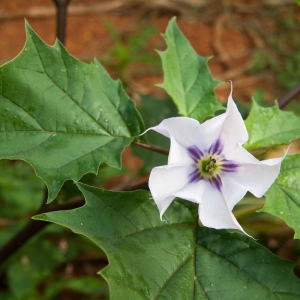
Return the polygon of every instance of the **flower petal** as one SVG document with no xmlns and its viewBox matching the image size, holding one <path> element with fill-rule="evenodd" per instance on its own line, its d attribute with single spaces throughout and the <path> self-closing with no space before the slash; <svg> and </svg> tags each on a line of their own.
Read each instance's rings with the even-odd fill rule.
<svg viewBox="0 0 300 300">
<path fill-rule="evenodd" d="M 234 207 L 245 195 L 247 191 L 247 187 L 248 186 L 242 185 L 234 179 L 232 178 L 232 174 L 227 174 L 224 176 L 222 176 L 222 193 L 227 205 L 228 208 L 231 212 Z"/>
<path fill-rule="evenodd" d="M 153 198 L 157 205 L 160 212 L 161 218 L 163 214 L 175 197 L 175 194 L 181 190 L 189 184 L 189 175 L 193 168 L 186 166 L 163 166 L 152 169 L 149 180 L 149 188 L 151 192 Z"/>
<path fill-rule="evenodd" d="M 201 180 L 195 183 L 191 183 L 187 185 L 181 190 L 175 193 L 175 196 L 180 198 L 188 200 L 195 203 L 201 204 L 203 201 L 203 194 L 205 190 L 206 186 L 206 185 L 210 184 L 209 182 L 204 180 Z"/>
<path fill-rule="evenodd" d="M 241 185 L 247 187 L 248 191 L 257 197 L 262 197 L 272 184 L 279 174 L 280 170 L 281 163 L 285 156 L 278 158 L 261 161 L 257 160 L 254 156 L 241 147 L 237 147 L 231 154 L 239 165 L 236 172 L 230 174 L 232 179 L 233 179 Z"/>
<path fill-rule="evenodd" d="M 154 127 L 148 128 L 156 131 L 165 136 L 170 138 L 173 137 L 179 143 L 187 147 L 191 146 L 195 143 L 194 139 L 199 133 L 199 122 L 194 119 L 185 117 L 175 117 L 169 118 L 164 120 L 158 125 Z"/>
<path fill-rule="evenodd" d="M 205 226 L 217 229 L 236 229 L 240 230 L 245 233 L 241 226 L 236 219 L 227 205 L 226 201 L 221 193 L 215 189 L 209 186 L 206 187 L 205 195 L 207 195 L 203 203 L 199 205 L 199 216 L 202 223 Z"/>
<path fill-rule="evenodd" d="M 165 119 L 158 125 L 154 127 L 149 128 L 148 130 L 153 130 L 171 139 L 170 151 L 168 160 L 168 164 L 182 164 L 180 165 L 188 164 L 192 162 L 192 160 L 187 151 L 188 147 L 193 146 L 199 135 L 199 122 L 193 119 L 184 117 L 175 117 L 173 118 Z"/>
<path fill-rule="evenodd" d="M 225 119 L 225 113 L 207 121 L 202 124 L 195 120 L 190 118 L 182 117 L 176 117 L 163 120 L 160 124 L 154 127 L 148 129 L 148 130 L 152 129 L 162 134 L 171 139 L 171 144 L 168 164 L 182 164 L 190 162 L 189 157 L 190 156 L 186 157 L 186 152 L 189 147 L 195 146 L 199 149 L 205 150 L 209 148 L 211 144 L 215 142 L 219 136 Z"/>
<path fill-rule="evenodd" d="M 232 148 L 236 147 L 236 144 L 241 144 L 245 143 L 248 139 L 248 133 L 245 125 L 241 115 L 237 108 L 237 107 L 232 98 L 232 88 L 229 96 L 227 106 L 226 115 L 221 132 L 219 138 L 224 146 L 224 151 L 231 151 Z"/>
</svg>

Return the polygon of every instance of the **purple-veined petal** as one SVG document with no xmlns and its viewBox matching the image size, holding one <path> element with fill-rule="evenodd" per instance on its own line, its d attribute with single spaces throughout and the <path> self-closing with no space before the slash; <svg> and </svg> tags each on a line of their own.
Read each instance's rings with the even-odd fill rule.
<svg viewBox="0 0 300 300">
<path fill-rule="evenodd" d="M 220 140 L 221 139 L 217 139 L 214 143 L 212 143 L 208 150 L 208 153 L 212 155 L 219 155 L 221 154 L 223 149 L 223 145 Z"/>
<path fill-rule="evenodd" d="M 199 149 L 198 148 L 197 146 L 190 146 L 192 147 L 188 147 L 187 150 L 188 154 L 192 159 L 195 163 L 199 162 L 200 158 L 204 157 L 203 156 L 203 152 Z"/>
<path fill-rule="evenodd" d="M 281 163 L 285 156 L 278 158 L 261 161 L 258 160 L 251 154 L 242 147 L 237 147 L 232 154 L 235 160 L 239 165 L 237 171 L 231 174 L 231 178 L 233 179 L 241 185 L 247 187 L 247 190 L 257 197 L 262 197 L 272 184 L 279 174 L 280 170 Z"/>
<path fill-rule="evenodd" d="M 176 117 L 163 120 L 160 124 L 154 127 L 148 129 L 148 130 L 152 129 L 162 134 L 171 139 L 171 143 L 169 159 L 169 163 L 178 163 L 179 154 L 183 153 L 186 149 L 192 146 L 195 146 L 199 149 L 205 150 L 209 148 L 213 142 L 215 142 L 219 135 L 222 128 L 225 117 L 225 114 L 213 118 L 213 122 L 210 120 L 206 121 L 202 124 L 195 120 L 190 118 L 182 117 Z"/>
<path fill-rule="evenodd" d="M 212 187 L 218 191 L 221 192 L 223 184 L 222 185 L 222 181 L 219 175 L 215 175 L 215 176 L 209 179 L 209 181 Z"/>
<path fill-rule="evenodd" d="M 163 166 L 152 169 L 149 180 L 149 188 L 151 192 L 152 196 L 158 207 L 160 212 L 161 217 L 165 211 L 175 197 L 175 194 L 181 190 L 189 184 L 189 174 L 193 171 L 193 167 L 183 166 L 173 166 L 169 165 L 167 166 Z"/>
<path fill-rule="evenodd" d="M 203 203 L 199 205 L 199 216 L 202 223 L 205 226 L 217 229 L 237 229 L 242 231 L 245 233 L 241 226 L 237 221 L 230 209 L 227 205 L 227 203 L 222 194 L 218 191 L 210 186 L 206 186 L 205 197 Z"/>
<path fill-rule="evenodd" d="M 150 128 L 170 138 L 170 152 L 167 166 L 154 168 L 150 174 L 149 187 L 153 197 L 159 209 L 161 217 L 176 196 L 199 204 L 199 216 L 203 225 L 218 229 L 237 229 L 244 232 L 232 213 L 232 209 L 245 195 L 248 190 L 259 198 L 264 194 L 279 174 L 281 161 L 285 157 L 263 161 L 259 161 L 241 146 L 248 140 L 248 134 L 243 120 L 232 98 L 232 89 L 228 101 L 226 112 L 201 124 L 197 121 L 186 117 L 180 117 L 163 120 L 158 126 Z"/>
</svg>

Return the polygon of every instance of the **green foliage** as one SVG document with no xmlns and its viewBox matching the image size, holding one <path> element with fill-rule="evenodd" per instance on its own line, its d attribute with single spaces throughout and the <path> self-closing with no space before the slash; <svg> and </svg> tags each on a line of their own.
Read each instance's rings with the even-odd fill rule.
<svg viewBox="0 0 300 300">
<path fill-rule="evenodd" d="M 87 64 L 81 62 L 72 57 L 61 44 L 57 41 L 53 47 L 46 45 L 36 34 L 27 23 L 26 25 L 27 39 L 26 44 L 21 54 L 12 61 L 1 67 L 0 72 L 0 109 L 2 113 L 0 121 L 0 158 L 21 159 L 30 163 L 34 168 L 37 175 L 43 179 L 49 190 L 49 201 L 53 200 L 62 186 L 63 182 L 69 179 L 78 180 L 87 172 L 96 173 L 100 163 L 104 162 L 113 167 L 120 168 L 120 156 L 125 146 L 130 144 L 132 137 L 139 135 L 141 121 L 133 102 L 124 91 L 119 81 L 113 81 L 98 62 Z"/>
<path fill-rule="evenodd" d="M 0 160 L 0 206 L 1 204 L 0 218 L 14 218 L 19 217 L 33 211 L 36 211 L 40 206 L 43 197 L 44 189 L 44 185 L 40 179 L 36 177 L 31 167 L 27 164 L 21 161 L 14 161 Z M 0 239 L 0 245 L 3 240 L 4 239 Z"/>
<path fill-rule="evenodd" d="M 300 153 L 295 155 L 287 155 L 283 162 L 281 166 L 281 172 L 275 182 L 271 187 L 266 194 L 266 203 L 261 211 L 267 212 L 276 216 L 284 220 L 290 227 L 294 229 L 295 233 L 295 238 L 300 238 L 300 184 L 299 180 L 300 174 Z"/>
<path fill-rule="evenodd" d="M 83 299 L 108 299 L 108 292 L 106 286 L 104 282 L 92 277 L 78 277 L 80 278 L 75 278 L 62 280 L 58 280 L 52 283 L 50 287 L 45 291 L 45 295 L 46 299 L 57 299 L 56 296 L 62 291 L 69 290 L 78 292 L 82 294 L 94 295 L 88 298 L 86 297 Z"/>
<path fill-rule="evenodd" d="M 67 251 L 58 247 L 57 237 L 63 230 L 54 224 L 34 239 L 1 268 L 7 274 L 6 283 L 10 291 L 0 294 L 0 299 L 41 299 L 41 289 L 46 299 L 56 299 L 67 289 L 89 294 L 93 299 L 108 298 L 107 286 L 104 282 L 81 274 L 79 278 L 68 278 L 56 275 L 57 268 L 70 261 L 80 251 L 90 247 L 103 257 L 103 249 L 109 260 L 109 266 L 99 272 L 109 283 L 111 299 L 246 299 L 300 299 L 300 281 L 292 274 L 293 263 L 280 259 L 250 238 L 238 232 L 199 227 L 197 205 L 177 198 L 164 214 L 164 220 L 160 221 L 158 210 L 148 191 L 120 192 L 107 191 L 90 186 L 92 184 L 104 186 L 108 179 L 127 172 L 110 168 L 120 168 L 122 150 L 144 130 L 143 122 L 132 101 L 123 90 L 120 81 L 113 81 L 97 60 L 88 65 L 73 58 L 58 41 L 53 47 L 47 46 L 27 24 L 27 42 L 20 55 L 0 68 L 0 139 L 1 143 L 0 158 L 24 160 L 32 165 L 37 175 L 43 179 L 49 190 L 49 200 L 65 201 L 78 196 L 77 185 L 87 201 L 83 207 L 67 211 L 58 211 L 37 215 L 35 219 L 59 224 L 90 240 L 93 244 L 78 242 L 73 236 L 69 238 Z M 165 75 L 162 87 L 169 93 L 181 114 L 202 121 L 224 108 L 215 98 L 214 89 L 218 83 L 212 77 L 207 66 L 207 58 L 198 56 L 177 26 L 174 17 L 170 22 L 164 36 L 167 43 L 167 50 L 160 53 Z M 31 168 L 23 162 L 1 161 L 0 180 L 0 203 L 6 206 L 1 210 L 0 217 L 20 218 L 31 215 L 39 206 L 44 196 L 44 184 L 35 177 Z M 293 139 L 299 138 L 299 117 L 289 112 L 281 112 L 278 107 L 264 108 L 254 103 L 246 124 L 251 139 L 244 145 L 250 150 L 288 144 Z M 283 219 L 295 230 L 295 235 L 299 238 L 299 195 L 300 154 L 286 157 L 282 165 L 282 172 L 267 194 L 267 202 L 263 210 Z M 141 112 L 147 127 L 155 126 L 166 117 L 175 116 L 176 112 L 169 99 L 159 101 L 148 97 L 142 97 Z M 138 52 L 149 36 L 140 35 L 125 45 L 113 29 L 110 30 L 116 46 L 109 55 L 118 59 L 116 67 L 123 71 L 133 55 L 139 61 Z M 145 162 L 141 172 L 148 171 L 156 165 L 165 164 L 166 158 L 144 152 L 139 154 Z M 20 219 L 17 225 L 7 226 L 0 233 L 0 243 L 4 244 L 23 223 Z M 148 134 L 148 140 L 161 147 L 169 147 L 166 139 Z M 234 212 L 240 215 L 247 214 L 246 205 L 239 205 Z M 252 197 L 248 201 L 252 210 L 258 208 Z M 246 115 L 249 107 L 243 106 Z M 292 64 L 291 73 L 295 71 Z"/>
<path fill-rule="evenodd" d="M 300 70 L 300 53 L 296 52 L 291 53 L 284 58 L 281 62 L 266 53 L 255 51 L 254 54 L 254 64 L 250 71 L 252 73 L 256 73 L 265 71 L 267 69 L 271 69 L 275 75 L 279 86 L 287 90 L 292 88 L 299 82 Z M 294 46 L 299 49 L 299 44 Z"/>
<path fill-rule="evenodd" d="M 295 86 L 299 82 L 300 70 L 300 58 L 299 51 L 295 51 L 295 49 L 299 49 L 300 45 L 298 35 L 300 24 L 293 16 L 297 12 L 297 7 L 292 5 L 288 8 L 283 5 L 277 9 L 268 12 L 269 14 L 268 18 L 273 20 L 276 26 L 272 34 L 267 30 L 258 32 L 260 37 L 264 43 L 264 47 L 260 47 L 260 49 L 253 52 L 253 65 L 248 72 L 255 73 L 270 71 L 274 75 L 276 81 L 274 84 L 273 93 L 279 96 Z M 290 13 L 285 13 L 289 10 Z M 259 31 L 258 26 L 257 29 Z"/>
<path fill-rule="evenodd" d="M 296 86 L 299 82 L 300 74 L 300 66 L 299 68 L 300 62 L 300 53 L 298 52 L 294 52 L 285 63 L 283 67 L 279 70 L 281 71 L 278 70 L 278 81 L 282 83 L 282 84 L 287 90 L 291 89 Z"/>
<path fill-rule="evenodd" d="M 62 261 L 67 261 L 74 257 L 74 248 L 69 248 L 67 253 L 63 254 L 57 246 L 45 240 L 40 240 L 37 246 L 27 248 L 26 255 L 25 253 L 9 265 L 8 270 L 8 282 L 13 295 L 19 298 L 29 294 L 33 293 L 35 286 L 48 276 L 51 275 L 55 268 L 59 266 Z"/>
<path fill-rule="evenodd" d="M 76 279 L 74 283 L 69 279 L 65 284 L 64 272 L 58 273 L 56 268 L 62 268 L 67 263 L 74 259 L 78 252 L 82 252 L 86 255 L 90 253 L 95 253 L 95 247 L 88 242 L 82 243 L 82 238 L 66 232 L 61 226 L 51 224 L 39 234 L 35 236 L 16 253 L 5 264 L 1 265 L 1 282 L 0 299 L 17 300 L 38 300 L 42 299 L 41 285 L 45 290 L 46 299 L 52 299 L 51 297 L 66 289 L 74 290 L 78 290 L 80 286 L 80 282 L 76 283 L 81 278 Z M 20 161 L 14 161 L 0 160 L 0 203 L 1 207 L 0 218 L 0 247 L 4 246 L 26 223 L 29 217 L 37 211 L 41 205 L 44 195 L 45 186 L 41 180 L 35 175 L 33 170 L 27 163 Z M 93 280 L 98 282 L 98 295 L 106 295 L 108 286 L 99 280 Z M 84 291 L 90 295 L 96 294 L 95 282 L 93 287 L 87 283 L 87 279 L 82 279 L 86 282 Z M 77 195 L 80 193 L 75 185 L 73 185 Z M 3 293 L 3 287 L 7 285 L 7 291 Z M 60 194 L 66 193 L 64 186 Z M 98 258 L 104 255 L 98 252 Z M 61 243 L 65 245 L 65 248 L 60 247 Z M 103 173 L 102 169 L 99 173 Z"/>
<path fill-rule="evenodd" d="M 154 27 L 139 28 L 139 32 L 133 35 L 130 35 L 125 42 L 121 37 L 121 35 L 111 23 L 107 21 L 105 23 L 108 30 L 111 38 L 113 42 L 113 47 L 109 50 L 107 54 L 107 58 L 102 60 L 104 64 L 114 68 L 118 71 L 118 74 L 124 85 L 125 83 L 125 71 L 128 66 L 136 62 L 149 64 L 149 67 L 157 66 L 157 59 L 151 54 L 146 51 L 145 47 L 150 37 L 153 36 L 156 31 Z"/>
<path fill-rule="evenodd" d="M 216 230 L 198 227 L 197 206 L 186 201 L 175 201 L 167 211 L 163 221 L 160 221 L 158 211 L 148 192 L 144 191 L 126 192 L 115 192 L 103 190 L 77 183 L 87 202 L 83 207 L 74 210 L 53 212 L 36 216 L 35 219 L 53 222 L 69 228 L 73 231 L 89 238 L 107 253 L 109 261 L 109 266 L 100 272 L 109 283 L 111 299 L 220 299 L 220 295 L 225 299 L 243 299 L 246 294 L 258 299 L 298 299 L 300 295 L 300 282 L 292 273 L 293 263 L 278 258 L 251 239 L 240 233 L 231 233 L 225 230 Z"/>
<path fill-rule="evenodd" d="M 249 115 L 245 122 L 246 127 L 249 134 L 249 140 L 243 146 L 248 149 L 253 149 L 265 147 L 271 147 L 284 144 L 288 144 L 295 139 L 300 138 L 300 118 L 296 116 L 291 112 L 285 112 L 280 110 L 277 105 L 273 107 L 269 108 L 265 108 L 258 106 L 254 100 L 253 105 Z"/>
<path fill-rule="evenodd" d="M 166 51 L 159 53 L 161 57 L 164 71 L 164 83 L 159 86 L 165 89 L 172 98 L 178 109 L 179 114 L 197 119 L 201 122 L 207 118 L 213 116 L 217 110 L 223 110 L 224 108 L 216 99 L 214 93 L 214 89 L 217 85 L 218 81 L 214 80 L 207 66 L 207 62 L 209 58 L 203 58 L 197 54 L 176 24 L 176 20 L 174 17 L 169 23 L 166 32 L 163 36 L 165 39 L 168 47 Z"/>
</svg>

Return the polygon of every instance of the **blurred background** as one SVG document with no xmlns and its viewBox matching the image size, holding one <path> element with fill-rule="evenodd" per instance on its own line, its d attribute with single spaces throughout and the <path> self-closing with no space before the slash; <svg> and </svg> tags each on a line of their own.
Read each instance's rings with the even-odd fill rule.
<svg viewBox="0 0 300 300">
<path fill-rule="evenodd" d="M 177 23 L 199 55 L 210 56 L 209 66 L 214 77 L 222 81 L 232 80 L 234 87 L 233 95 L 245 117 L 250 110 L 252 96 L 262 105 L 268 106 L 300 82 L 300 7 L 294 0 L 223 0 L 70 0 L 67 9 L 65 36 L 65 45 L 68 51 L 78 59 L 89 62 L 97 58 L 115 79 L 120 78 L 127 92 L 141 107 L 142 116 L 147 120 L 147 99 L 166 99 L 166 92 L 154 85 L 163 82 L 161 62 L 156 50 L 164 50 L 166 46 L 161 34 L 165 32 L 168 22 L 173 16 L 177 16 Z M 0 299 L 108 299 L 108 286 L 96 273 L 107 264 L 106 257 L 92 244 L 67 230 L 53 224 L 48 226 L 30 241 L 0 267 Z M 36 177 L 31 167 L 23 162 L 1 160 L 0 167 L 0 247 L 24 226 L 41 205 L 45 191 L 44 183 Z M 18 0 L 10 1 L 0 0 L 0 65 L 12 59 L 23 49 L 25 41 L 24 18 L 47 44 L 53 45 L 56 37 L 56 8 L 54 0 Z M 279 219 L 261 214 L 250 215 L 242 208 L 238 212 L 242 225 L 252 229 L 254 236 L 259 237 L 259 241 L 279 256 L 299 262 L 300 252 L 299 241 L 293 241 L 293 231 Z M 137 177 L 136 172 L 142 165 L 141 161 L 128 150 L 125 155 L 123 172 L 100 167 L 98 176 L 85 176 L 82 181 L 99 186 L 111 188 Z M 66 196 L 80 197 L 72 185 L 67 183 L 56 200 L 64 202 Z M 222 84 L 215 91 L 220 102 L 226 103 L 229 92 L 229 84 Z M 300 114 L 300 97 L 298 96 L 285 108 Z M 171 110 L 159 104 L 155 111 L 168 114 Z M 142 175 L 146 174 L 153 165 L 144 165 Z M 250 196 L 244 202 L 253 200 Z M 258 202 L 258 209 L 264 202 Z M 300 276 L 299 269 L 294 272 Z"/>
<path fill-rule="evenodd" d="M 299 28 L 300 8 L 293 0 L 274 0 L 252 1 L 235 0 L 231 1 L 203 0 L 154 0 L 150 2 L 145 0 L 70 0 L 68 7 L 68 14 L 66 24 L 66 39 L 65 44 L 69 52 L 80 60 L 91 61 L 95 56 L 107 67 L 115 77 L 122 77 L 132 97 L 140 93 L 164 97 L 164 91 L 153 84 L 162 82 L 162 72 L 159 58 L 154 49 L 163 50 L 166 46 L 160 34 L 164 32 L 168 22 L 173 15 L 178 16 L 178 24 L 197 52 L 203 56 L 212 56 L 209 65 L 213 74 L 217 79 L 225 81 L 232 80 L 234 84 L 234 97 L 248 102 L 256 91 L 256 98 L 261 97 L 268 102 L 272 102 L 298 83 L 300 76 Z M 56 35 L 56 8 L 53 0 L 13 0 L 15 1 L 0 1 L 0 29 L 1 35 L 0 60 L 1 64 L 13 58 L 21 51 L 25 41 L 24 17 L 47 44 L 53 45 Z M 217 90 L 220 101 L 226 101 L 228 93 L 228 85 L 221 85 Z"/>
</svg>

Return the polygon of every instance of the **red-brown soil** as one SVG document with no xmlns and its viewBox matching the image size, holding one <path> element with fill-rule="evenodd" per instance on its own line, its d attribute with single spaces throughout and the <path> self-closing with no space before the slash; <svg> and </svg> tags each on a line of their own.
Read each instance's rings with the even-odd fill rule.
<svg viewBox="0 0 300 300">
<path fill-rule="evenodd" d="M 280 14 L 286 18 L 291 18 L 299 21 L 300 11 L 292 1 L 282 1 L 278 2 L 270 1 L 212 1 L 176 0 L 153 1 L 135 0 L 124 1 L 114 0 L 72 0 L 68 8 L 68 13 L 66 33 L 66 46 L 69 52 L 78 58 L 89 61 L 96 57 L 100 59 L 106 57 L 107 51 L 113 47 L 111 35 L 108 31 L 105 22 L 111 22 L 121 37 L 126 40 L 130 35 L 135 34 L 151 25 L 157 28 L 156 33 L 151 37 L 146 50 L 156 56 L 153 49 L 163 50 L 166 46 L 160 33 L 164 32 L 168 22 L 173 15 L 178 16 L 178 24 L 198 53 L 203 56 L 213 56 L 209 63 L 212 73 L 217 79 L 226 81 L 232 80 L 234 84 L 234 98 L 250 101 L 254 89 L 260 87 L 265 89 L 265 100 L 272 101 L 286 91 L 279 88 L 271 71 L 267 69 L 257 74 L 248 74 L 247 71 L 253 63 L 253 52 L 259 49 L 265 52 L 269 51 L 265 36 L 276 35 L 279 27 L 275 18 Z M 53 45 L 55 38 L 56 28 L 55 7 L 52 0 L 17 0 L 13 1 L 1 1 L 0 6 L 0 31 L 1 35 L 0 64 L 13 58 L 21 51 L 25 41 L 24 18 L 28 20 L 30 24 L 46 43 Z M 153 85 L 163 81 L 161 71 L 158 67 L 155 74 L 148 66 L 134 66 L 126 68 L 125 77 L 128 81 L 128 89 L 132 96 L 140 93 L 164 96 L 164 91 Z M 226 101 L 230 85 L 220 85 L 217 90 L 217 95 L 221 101 Z"/>
</svg>

